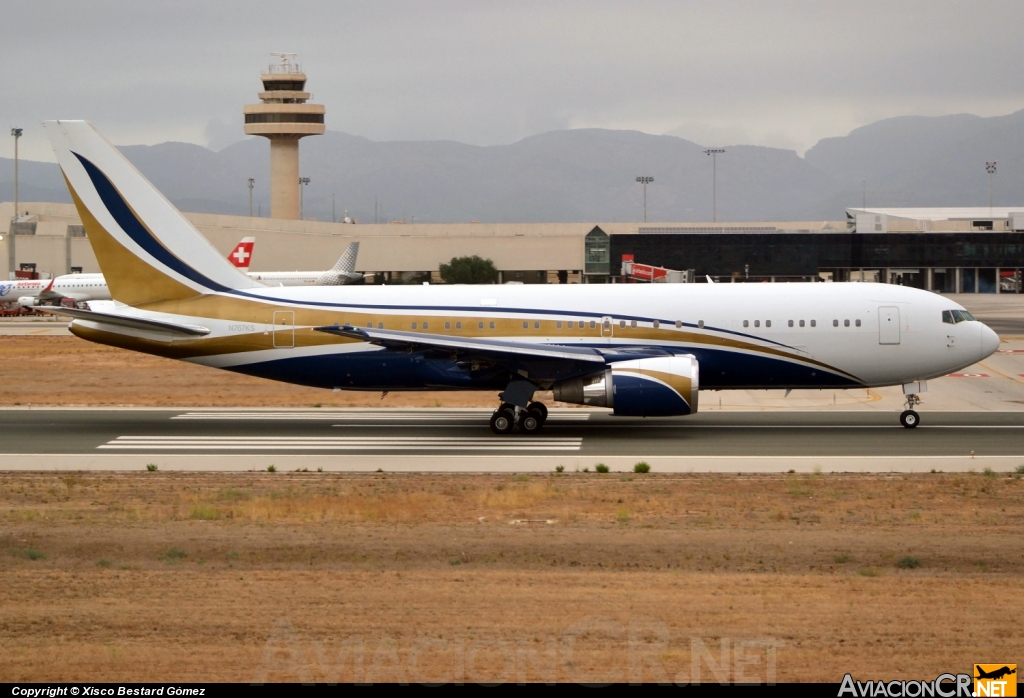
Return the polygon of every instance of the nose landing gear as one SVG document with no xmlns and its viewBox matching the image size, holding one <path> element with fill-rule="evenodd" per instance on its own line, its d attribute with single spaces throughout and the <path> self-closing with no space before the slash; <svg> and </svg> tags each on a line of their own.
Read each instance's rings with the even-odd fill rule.
<svg viewBox="0 0 1024 698">
<path fill-rule="evenodd" d="M 490 428 L 493 433 L 501 435 L 510 434 L 518 424 L 520 433 L 527 434 L 535 434 L 540 431 L 547 417 L 547 408 L 543 403 L 533 402 L 525 409 L 511 405 L 503 402 L 490 418 Z"/>
<path fill-rule="evenodd" d="M 902 412 L 900 416 L 900 422 L 903 427 L 910 429 L 917 427 L 920 421 L 920 416 L 913 408 L 921 403 L 920 399 L 917 394 L 906 394 L 907 401 L 906 404 L 907 409 Z"/>
</svg>

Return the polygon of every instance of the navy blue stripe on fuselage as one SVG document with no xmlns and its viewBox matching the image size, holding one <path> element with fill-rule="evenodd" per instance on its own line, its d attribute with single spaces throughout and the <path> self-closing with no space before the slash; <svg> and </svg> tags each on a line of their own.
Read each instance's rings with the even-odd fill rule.
<svg viewBox="0 0 1024 698">
<path fill-rule="evenodd" d="M 290 357 L 224 367 L 234 372 L 313 387 L 361 390 L 454 390 L 503 389 L 508 383 L 508 371 L 497 367 L 491 370 L 474 371 L 449 360 L 432 358 L 421 352 L 406 352 L 375 351 Z M 865 386 L 862 382 L 813 366 L 805 366 L 780 358 L 736 353 L 725 350 L 696 348 L 690 351 L 699 361 L 701 389 L 855 388 Z"/>
</svg>

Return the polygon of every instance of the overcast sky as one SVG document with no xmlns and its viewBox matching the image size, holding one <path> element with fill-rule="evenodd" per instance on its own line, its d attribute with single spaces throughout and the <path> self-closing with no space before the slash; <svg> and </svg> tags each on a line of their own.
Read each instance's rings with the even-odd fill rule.
<svg viewBox="0 0 1024 698">
<path fill-rule="evenodd" d="M 1023 0 L 918 0 L 637 2 L 423 2 L 375 0 L 371 2 L 229 1 L 16 0 L 4 5 L 0 34 L 0 157 L 13 154 L 10 126 L 23 126 L 22 154 L 26 159 L 53 160 L 38 123 L 49 118 L 87 118 L 116 144 L 188 141 L 218 149 L 242 138 L 242 105 L 254 101 L 271 51 L 297 52 L 315 100 L 327 106 L 326 128 L 378 140 L 449 139 L 479 145 L 502 144 L 554 129 L 597 127 L 675 134 L 708 145 L 756 144 L 805 150 L 822 137 L 842 135 L 859 126 L 893 115 L 971 113 L 989 117 L 1024 109 L 1024 74 L 1020 58 L 1024 11 Z"/>
</svg>

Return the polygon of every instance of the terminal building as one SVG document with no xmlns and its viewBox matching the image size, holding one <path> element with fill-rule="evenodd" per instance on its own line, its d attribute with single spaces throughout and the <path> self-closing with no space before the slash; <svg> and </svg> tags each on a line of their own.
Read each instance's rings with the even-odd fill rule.
<svg viewBox="0 0 1024 698">
<path fill-rule="evenodd" d="M 193 213 L 184 214 L 225 256 L 244 235 L 257 237 L 251 271 L 317 270 L 330 268 L 351 241 L 361 242 L 356 270 L 373 275 L 373 282 L 400 283 L 440 282 L 439 266 L 456 256 L 476 255 L 493 260 L 503 283 L 622 283 L 622 256 L 631 254 L 637 263 L 694 271 L 693 278 L 700 283 L 710 277 L 717 282 L 860 281 L 902 284 L 944 293 L 1020 293 L 1024 253 L 1024 206 L 1010 208 L 908 209 L 848 209 L 846 221 L 747 223 L 630 223 L 620 222 L 521 224 L 454 223 L 450 224 L 354 224 Z M 100 271 L 73 204 L 22 203 L 15 222 L 12 203 L 1 203 L 0 212 L 0 265 L 12 278 L 34 273 L 41 276 Z"/>
</svg>

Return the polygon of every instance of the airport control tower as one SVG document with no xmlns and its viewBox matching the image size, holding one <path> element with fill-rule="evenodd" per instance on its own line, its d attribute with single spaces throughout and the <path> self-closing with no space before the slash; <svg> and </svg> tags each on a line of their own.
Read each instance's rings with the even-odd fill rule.
<svg viewBox="0 0 1024 698">
<path fill-rule="evenodd" d="M 300 219 L 299 138 L 310 135 L 322 135 L 325 130 L 324 122 L 325 106 L 306 103 L 311 95 L 305 89 L 306 76 L 301 70 L 294 53 L 271 53 L 279 61 L 270 65 L 267 72 L 261 75 L 264 91 L 258 94 L 261 103 L 244 106 L 245 134 L 269 137 L 271 148 L 271 217 L 282 219 Z"/>
</svg>

